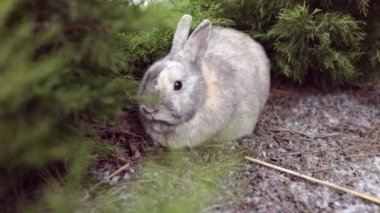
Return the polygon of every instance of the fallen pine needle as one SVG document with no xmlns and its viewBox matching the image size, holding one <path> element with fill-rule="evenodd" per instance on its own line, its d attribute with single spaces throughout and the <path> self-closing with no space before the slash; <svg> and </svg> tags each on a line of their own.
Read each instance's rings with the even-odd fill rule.
<svg viewBox="0 0 380 213">
<path fill-rule="evenodd" d="M 355 191 L 354 190 L 343 187 L 324 181 L 305 175 L 299 173 L 291 170 L 287 169 L 256 159 L 246 156 L 245 159 L 254 163 L 274 169 L 305 179 L 309 181 L 323 185 L 334 189 L 340 191 L 354 195 L 368 201 L 370 201 L 376 204 L 380 205 L 380 198 L 370 195 Z"/>
</svg>

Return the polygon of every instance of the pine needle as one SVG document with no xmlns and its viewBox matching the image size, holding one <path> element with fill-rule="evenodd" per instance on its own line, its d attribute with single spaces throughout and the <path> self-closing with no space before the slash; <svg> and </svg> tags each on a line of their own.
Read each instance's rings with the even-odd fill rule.
<svg viewBox="0 0 380 213">
<path fill-rule="evenodd" d="M 246 156 L 245 159 L 254 163 L 271 168 L 277 170 L 296 176 L 307 180 L 327 187 L 353 195 L 363 199 L 374 203 L 380 205 L 380 198 L 370 195 L 355 191 L 354 190 L 339 186 L 329 182 L 320 180 L 306 175 L 301 174 L 297 172 L 287 169 L 256 159 Z"/>
</svg>

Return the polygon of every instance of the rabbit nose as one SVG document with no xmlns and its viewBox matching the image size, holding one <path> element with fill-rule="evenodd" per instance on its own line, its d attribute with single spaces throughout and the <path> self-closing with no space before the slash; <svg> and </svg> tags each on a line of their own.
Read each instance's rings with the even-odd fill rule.
<svg viewBox="0 0 380 213">
<path fill-rule="evenodd" d="M 160 110 L 156 109 L 150 109 L 144 106 L 141 106 L 141 109 L 144 114 L 151 114 L 156 113 Z"/>
</svg>

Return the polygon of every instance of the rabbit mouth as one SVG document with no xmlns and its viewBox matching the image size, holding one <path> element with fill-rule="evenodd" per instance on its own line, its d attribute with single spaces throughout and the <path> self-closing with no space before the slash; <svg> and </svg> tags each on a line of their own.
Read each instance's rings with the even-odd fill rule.
<svg viewBox="0 0 380 213">
<path fill-rule="evenodd" d="M 169 119 L 165 116 L 161 116 L 158 114 L 141 114 L 143 115 L 142 117 L 146 120 L 153 124 L 164 125 L 173 127 L 179 124 L 181 120 L 179 119 L 182 119 L 178 116 L 173 116 Z M 163 117 L 164 117 L 166 118 L 164 119 Z"/>
<path fill-rule="evenodd" d="M 140 113 L 145 119 L 151 121 L 149 122 L 159 123 L 170 126 L 174 126 L 179 124 L 180 122 L 181 124 L 181 116 L 180 116 L 172 111 L 168 112 L 164 111 L 165 112 L 147 113 L 143 111 L 140 111 Z"/>
<path fill-rule="evenodd" d="M 174 126 L 178 124 L 174 123 L 168 121 L 162 120 L 153 119 L 151 120 L 153 124 L 159 124 L 169 126 Z"/>
<path fill-rule="evenodd" d="M 162 133 L 163 132 L 169 132 L 173 130 L 175 126 L 174 124 L 169 123 L 165 121 L 162 121 L 152 120 L 151 125 L 152 129 L 156 132 Z"/>
</svg>

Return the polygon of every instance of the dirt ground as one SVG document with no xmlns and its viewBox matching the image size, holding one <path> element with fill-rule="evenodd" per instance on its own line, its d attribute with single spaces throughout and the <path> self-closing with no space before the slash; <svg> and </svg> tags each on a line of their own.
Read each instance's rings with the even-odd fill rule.
<svg viewBox="0 0 380 213">
<path fill-rule="evenodd" d="M 256 158 L 324 180 L 343 186 L 380 197 L 380 87 L 371 86 L 365 89 L 338 91 L 326 93 L 312 89 L 305 89 L 277 88 L 272 90 L 270 99 L 253 135 L 240 140 L 245 149 L 250 149 Z M 238 174 L 237 197 L 226 204 L 216 206 L 207 209 L 212 212 L 372 212 L 380 212 L 380 207 L 347 194 L 337 192 L 331 189 L 317 185 L 289 175 L 247 162 L 240 174 Z"/>
<path fill-rule="evenodd" d="M 362 192 L 380 197 L 380 86 L 373 85 L 362 88 L 337 91 L 327 93 L 310 88 L 297 88 L 290 86 L 278 86 L 272 90 L 270 98 L 253 135 L 239 140 L 244 150 L 248 150 L 251 156 L 273 164 Z M 301 179 L 254 164 L 247 161 L 241 170 L 234 175 L 237 180 L 233 187 L 233 199 L 224 200 L 205 209 L 205 212 L 375 212 L 380 212 L 380 206 L 368 202 L 344 193 L 340 193 L 328 188 L 305 181 Z M 129 164 L 128 169 L 108 180 L 110 185 L 114 185 L 121 181 L 128 181 L 136 170 L 141 166 L 142 156 L 148 155 L 153 146 L 146 143 L 149 139 L 141 132 L 135 132 L 139 127 L 133 126 L 135 118 L 124 117 L 116 128 L 98 128 L 100 137 L 105 138 L 109 137 L 118 147 L 122 147 L 115 157 L 116 162 L 107 161 L 100 164 L 97 174 L 103 179 L 125 164 Z"/>
</svg>

